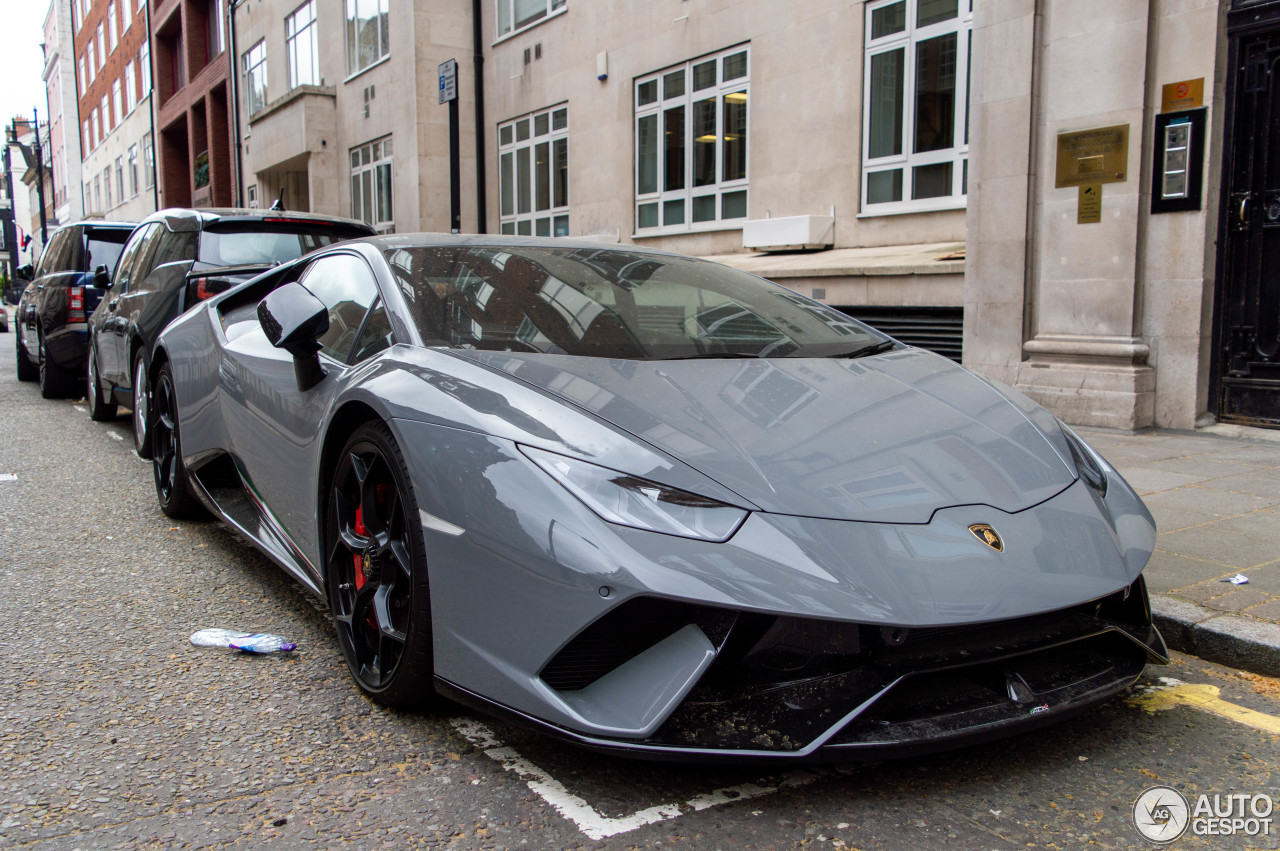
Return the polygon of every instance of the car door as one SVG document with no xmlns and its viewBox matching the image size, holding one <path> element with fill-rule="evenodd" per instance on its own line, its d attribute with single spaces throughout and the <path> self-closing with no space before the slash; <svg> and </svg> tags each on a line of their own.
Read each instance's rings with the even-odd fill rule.
<svg viewBox="0 0 1280 851">
<path fill-rule="evenodd" d="M 272 347 L 259 327 L 226 343 L 221 366 L 224 420 L 233 449 L 252 488 L 302 553 L 315 552 L 318 519 L 315 515 L 320 429 L 340 384 L 339 379 L 359 352 L 362 360 L 390 343 L 390 325 L 384 321 L 375 323 L 382 332 L 361 333 L 366 314 L 381 309 L 374 274 L 362 257 L 346 252 L 326 255 L 310 263 L 299 280 L 329 309 L 330 328 L 318 340 L 326 378 L 308 390 L 299 392 L 292 357 L 285 351 Z"/>
<path fill-rule="evenodd" d="M 111 280 L 111 286 L 100 307 L 91 318 L 92 344 L 95 348 L 99 376 L 112 384 L 119 385 L 123 383 L 121 376 L 128 373 L 128 366 L 121 366 L 118 346 L 117 310 L 121 296 L 128 292 L 133 271 L 146 244 L 146 239 L 159 225 L 153 223 L 140 226 L 131 235 L 122 252 Z"/>
<path fill-rule="evenodd" d="M 193 231 L 172 231 L 161 224 L 157 229 L 155 250 L 135 272 L 130 283 L 130 291 L 122 296 L 118 308 L 119 339 L 117 344 L 122 367 L 128 372 L 132 369 L 132 351 L 135 338 L 145 346 L 148 355 L 161 329 L 155 326 L 155 316 L 174 316 L 175 311 L 168 308 L 180 298 L 183 284 L 196 252 L 198 233 Z M 132 388 L 132 377 L 124 382 Z"/>
</svg>

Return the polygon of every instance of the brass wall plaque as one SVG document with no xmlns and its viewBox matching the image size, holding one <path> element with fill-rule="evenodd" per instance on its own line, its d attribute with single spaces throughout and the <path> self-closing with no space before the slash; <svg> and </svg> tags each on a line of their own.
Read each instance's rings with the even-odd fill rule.
<svg viewBox="0 0 1280 851">
<path fill-rule="evenodd" d="M 1162 87 L 1162 98 L 1161 113 L 1193 109 L 1201 107 L 1203 103 L 1204 77 L 1190 80 L 1167 84 Z"/>
<path fill-rule="evenodd" d="M 1057 139 L 1056 188 L 1125 181 L 1127 177 L 1127 163 L 1129 136 L 1129 125 L 1125 124 L 1082 131 L 1059 133 Z"/>
<path fill-rule="evenodd" d="M 1079 186 L 1078 193 L 1078 207 L 1077 224 L 1099 223 L 1101 219 L 1102 184 L 1089 184 Z"/>
</svg>

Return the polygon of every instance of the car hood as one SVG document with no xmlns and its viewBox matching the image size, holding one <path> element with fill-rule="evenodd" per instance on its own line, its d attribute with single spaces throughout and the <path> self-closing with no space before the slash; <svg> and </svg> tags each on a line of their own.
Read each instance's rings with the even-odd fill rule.
<svg viewBox="0 0 1280 851">
<path fill-rule="evenodd" d="M 980 378 L 946 359 L 910 348 L 862 359 L 761 359 L 647 361 L 451 350 L 454 354 L 534 386 L 588 412 L 675 457 L 767 512 L 815 518 L 926 524 L 938 509 L 982 503 L 1012 514 L 1040 503 L 1071 485 L 1076 476 L 1038 428 L 1004 396 Z"/>
</svg>

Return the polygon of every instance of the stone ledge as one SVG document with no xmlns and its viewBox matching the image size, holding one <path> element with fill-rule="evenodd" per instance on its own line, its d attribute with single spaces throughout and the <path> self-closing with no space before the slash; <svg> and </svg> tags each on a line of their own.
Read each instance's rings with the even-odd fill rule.
<svg viewBox="0 0 1280 851">
<path fill-rule="evenodd" d="M 248 116 L 248 124 L 251 126 L 283 108 L 296 100 L 306 96 L 316 96 L 328 98 L 336 101 L 336 87 L 326 86 L 303 85 L 297 87 L 281 97 L 265 105 L 258 111 Z"/>
<path fill-rule="evenodd" d="M 1214 662 L 1269 676 L 1280 676 L 1280 624 L 1257 620 L 1242 615 L 1224 614 L 1175 598 L 1153 594 L 1151 600 L 1153 620 L 1170 648 Z"/>
</svg>

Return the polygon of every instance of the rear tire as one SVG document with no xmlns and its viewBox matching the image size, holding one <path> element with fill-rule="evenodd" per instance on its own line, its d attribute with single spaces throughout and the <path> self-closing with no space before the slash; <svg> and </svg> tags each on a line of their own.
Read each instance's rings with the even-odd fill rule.
<svg viewBox="0 0 1280 851">
<path fill-rule="evenodd" d="M 434 704 L 432 627 L 425 547 L 419 515 L 404 459 L 388 426 L 376 421 L 359 425 L 339 454 L 329 492 L 325 528 L 327 590 L 340 648 L 357 685 L 377 703 L 400 708 L 422 708 Z"/>
<path fill-rule="evenodd" d="M 39 380 L 39 368 L 32 363 L 20 335 L 15 333 L 16 367 L 18 381 L 29 382 Z"/>
<path fill-rule="evenodd" d="M 177 407 L 171 368 L 166 362 L 159 371 L 154 395 L 155 409 L 151 433 L 153 470 L 157 499 L 164 514 L 174 519 L 192 519 L 205 515 L 204 507 L 193 494 L 187 470 L 182 459 Z"/>
<path fill-rule="evenodd" d="M 56 363 L 49 357 L 42 336 L 38 341 L 39 348 L 38 357 L 39 379 L 41 394 L 45 399 L 56 399 L 65 398 L 77 395 L 79 382 L 74 379 L 70 372 Z"/>
<path fill-rule="evenodd" d="M 87 375 L 87 396 L 90 418 L 96 421 L 111 421 L 117 416 L 117 405 L 112 397 L 110 402 L 103 396 L 96 361 L 96 343 L 91 339 L 89 345 Z"/>
</svg>

